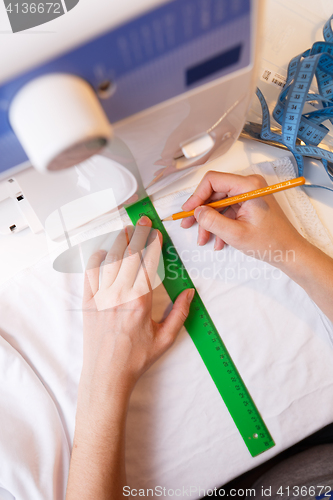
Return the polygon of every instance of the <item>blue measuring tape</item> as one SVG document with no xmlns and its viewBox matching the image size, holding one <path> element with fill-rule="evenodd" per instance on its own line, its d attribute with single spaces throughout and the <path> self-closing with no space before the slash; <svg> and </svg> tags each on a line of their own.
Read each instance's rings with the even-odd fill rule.
<svg viewBox="0 0 333 500">
<path fill-rule="evenodd" d="M 272 133 L 270 126 L 270 113 L 262 92 L 257 88 L 256 94 L 259 99 L 262 110 L 262 123 L 261 138 L 265 140 L 274 141 L 282 144 L 288 148 L 295 157 L 299 176 L 303 176 L 304 164 L 303 157 L 313 157 L 321 161 L 331 181 L 333 182 L 333 174 L 328 165 L 328 161 L 333 163 L 333 153 L 318 146 L 330 130 L 322 123 L 328 119 L 333 125 L 333 31 L 331 25 L 333 14 L 323 27 L 324 42 L 317 42 L 313 44 L 312 48 L 293 58 L 288 65 L 287 80 L 284 88 L 282 89 L 273 112 L 273 117 L 282 127 L 282 134 Z M 305 103 L 316 101 L 321 103 L 322 109 L 302 114 Z M 309 93 L 310 86 L 315 75 L 319 93 Z M 330 187 L 312 184 L 305 186 L 321 188 L 333 191 Z M 298 137 L 306 144 L 301 146 L 295 144 Z"/>
</svg>

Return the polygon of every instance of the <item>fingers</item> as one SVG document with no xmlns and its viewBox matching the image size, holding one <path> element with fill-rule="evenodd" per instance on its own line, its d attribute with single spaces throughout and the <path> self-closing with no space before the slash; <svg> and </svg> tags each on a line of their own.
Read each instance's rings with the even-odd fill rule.
<svg viewBox="0 0 333 500">
<path fill-rule="evenodd" d="M 127 288 L 132 287 L 136 279 L 142 260 L 142 252 L 145 247 L 148 237 L 151 231 L 151 227 L 152 223 L 148 217 L 144 216 L 138 222 L 135 228 L 134 233 L 124 253 L 123 259 L 116 280 L 119 286 L 124 286 L 125 284 Z"/>
<path fill-rule="evenodd" d="M 198 237 L 197 244 L 200 246 L 205 245 L 208 241 L 210 237 L 210 232 L 206 230 L 203 226 L 199 225 L 198 232 Z M 215 211 L 220 212 L 226 217 L 230 219 L 235 219 L 237 212 L 239 208 L 239 204 L 234 206 L 225 208 L 218 209 L 214 209 Z M 181 227 L 186 229 L 192 226 L 196 221 L 196 219 L 193 215 L 192 217 L 184 218 L 181 223 Z M 214 246 L 214 250 L 221 250 L 224 248 L 225 242 L 220 238 L 216 235 Z M 233 207 L 237 207 L 236 209 Z"/>
<path fill-rule="evenodd" d="M 189 216 L 191 217 L 187 217 L 183 219 L 182 220 L 180 226 L 185 229 L 187 229 L 191 227 L 196 221 L 195 217 L 193 216 Z"/>
<path fill-rule="evenodd" d="M 183 325 L 189 313 L 190 305 L 195 293 L 195 289 L 187 289 L 182 292 L 177 298 L 175 302 L 171 311 L 165 320 L 161 325 L 160 334 L 168 337 L 168 343 L 171 344 L 175 339 L 179 331 Z"/>
<path fill-rule="evenodd" d="M 134 230 L 133 226 L 127 226 L 119 233 L 113 244 L 111 248 L 107 254 L 102 268 L 102 275 L 100 288 L 104 290 L 112 285 L 116 278 L 118 274 L 119 270 L 121 266 L 123 256 L 129 242 L 133 234 Z"/>
<path fill-rule="evenodd" d="M 195 217 L 193 216 L 183 218 L 180 225 L 181 227 L 186 229 L 192 227 L 192 226 L 196 221 Z M 238 203 L 237 205 L 233 205 L 233 207 L 229 207 L 225 208 L 226 207 L 219 208 L 215 208 L 215 210 L 222 212 L 223 216 L 224 214 L 224 213 L 228 211 L 228 217 L 230 216 L 230 212 L 232 209 L 235 213 L 234 207 L 239 207 Z M 215 197 L 211 197 L 210 201 L 213 201 L 211 200 Z M 221 198 L 216 198 L 219 199 L 223 199 Z"/>
<path fill-rule="evenodd" d="M 219 191 L 221 194 L 221 199 L 225 197 L 227 193 L 225 189 L 223 189 L 223 175 L 219 172 L 207 172 L 197 187 L 192 195 L 185 203 L 182 207 L 183 211 L 188 211 L 192 210 L 198 206 L 203 205 L 215 192 Z"/>
<path fill-rule="evenodd" d="M 105 257 L 107 253 L 105 250 L 100 250 L 95 253 L 89 258 L 86 269 L 84 283 L 83 301 L 86 302 L 92 299 L 97 292 L 99 288 L 99 282 L 100 266 Z"/>
<path fill-rule="evenodd" d="M 191 197 L 185 203 L 182 208 L 186 211 L 197 209 L 194 216 L 182 219 L 181 227 L 186 229 L 191 227 L 196 221 L 199 222 L 198 238 L 197 242 L 199 246 L 204 245 L 208 242 L 210 232 L 216 235 L 214 250 L 221 250 L 224 246 L 225 242 L 234 241 L 239 238 L 239 234 L 241 230 L 240 224 L 237 226 L 231 221 L 237 217 L 237 213 L 241 205 L 235 205 L 229 208 L 225 216 L 210 208 L 201 206 L 213 200 L 226 198 L 226 196 L 230 197 L 264 187 L 267 183 L 263 177 L 259 175 L 242 176 L 238 175 L 211 171 L 206 174 Z"/>
<path fill-rule="evenodd" d="M 240 238 L 243 226 L 241 221 L 236 221 L 230 218 L 219 213 L 212 208 L 207 206 L 205 207 L 198 207 L 195 211 L 195 217 L 201 228 L 217 236 L 222 240 L 227 243 L 233 244 L 236 240 Z"/>
<path fill-rule="evenodd" d="M 199 224 L 198 233 L 197 244 L 198 246 L 202 246 L 204 245 L 208 242 L 210 237 L 210 233 L 201 226 Z"/>
<path fill-rule="evenodd" d="M 232 206 L 225 208 L 221 211 L 221 215 L 234 220 L 236 216 L 236 214 L 235 209 L 234 211 Z M 225 245 L 225 241 L 224 240 L 217 236 L 215 237 L 214 246 L 214 251 L 219 251 L 223 249 Z"/>
<path fill-rule="evenodd" d="M 143 284 L 145 286 L 148 284 L 149 291 L 153 289 L 159 263 L 162 246 L 162 241 L 163 241 L 161 233 L 158 231 L 154 230 L 150 235 L 147 242 L 147 247 L 145 251 L 141 262 L 141 266 L 138 273 L 134 284 L 134 288 L 141 289 Z"/>
<path fill-rule="evenodd" d="M 194 209 L 198 206 L 207 202 L 215 193 L 219 193 L 220 199 L 222 199 L 227 196 L 229 197 L 244 193 L 267 185 L 263 177 L 259 175 L 242 176 L 233 174 L 212 171 L 208 171 L 205 175 L 193 194 L 185 203 L 182 208 L 185 211 L 189 211 Z"/>
<path fill-rule="evenodd" d="M 217 236 L 215 238 L 214 246 L 214 250 L 217 251 L 222 250 L 224 247 L 225 243 L 222 239 Z"/>
<path fill-rule="evenodd" d="M 199 225 L 198 231 L 198 235 L 197 244 L 201 246 L 205 245 L 209 240 L 210 236 L 210 232 L 206 230 L 203 226 Z M 193 216 L 183 219 L 181 223 L 181 227 L 186 229 L 191 227 L 196 222 L 196 218 Z M 220 238 L 216 238 L 215 241 L 214 250 L 221 250 L 224 246 L 224 242 Z M 235 218 L 235 212 L 233 212 L 233 217 L 231 214 L 231 207 L 227 207 L 228 213 L 225 215 L 229 218 Z"/>
</svg>

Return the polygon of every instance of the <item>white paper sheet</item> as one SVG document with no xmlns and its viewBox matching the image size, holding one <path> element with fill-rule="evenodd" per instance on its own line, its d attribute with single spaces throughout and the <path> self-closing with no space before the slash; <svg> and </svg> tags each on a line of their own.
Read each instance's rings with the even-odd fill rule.
<svg viewBox="0 0 333 500">
<path fill-rule="evenodd" d="M 300 287 L 270 265 L 249 258 L 229 247 L 219 253 L 213 251 L 213 241 L 204 247 L 196 247 L 197 229 L 182 230 L 177 222 L 168 222 L 166 227 L 236 364 L 276 443 L 274 448 L 255 458 L 251 457 L 187 332 L 183 327 L 173 347 L 145 373 L 138 383 L 131 398 L 127 429 L 126 456 L 128 483 L 131 488 L 166 488 L 164 498 L 172 498 L 171 490 L 180 490 L 182 497 L 201 498 L 208 488 L 217 487 L 264 461 L 330 422 L 333 414 L 332 325 Z M 70 450 L 73 437 L 77 388 L 82 360 L 82 320 L 80 315 L 83 276 L 61 274 L 54 271 L 48 257 L 17 275 L 0 288 L 0 485 L 18 500 L 64 500 Z M 189 190 L 157 201 L 155 205 L 161 217 L 177 211 L 188 196 Z M 170 302 L 163 288 L 159 287 L 154 293 L 154 319 L 161 319 L 170 310 Z M 281 194 L 280 203 L 296 225 L 302 226 L 286 194 Z M 264 170 L 267 177 L 279 174 L 266 164 Z"/>
</svg>

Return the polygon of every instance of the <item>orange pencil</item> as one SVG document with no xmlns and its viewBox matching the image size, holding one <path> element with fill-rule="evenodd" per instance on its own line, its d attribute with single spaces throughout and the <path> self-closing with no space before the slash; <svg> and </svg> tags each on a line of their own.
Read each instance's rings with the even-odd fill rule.
<svg viewBox="0 0 333 500">
<path fill-rule="evenodd" d="M 299 177 L 294 179 L 293 179 L 259 189 L 255 190 L 242 194 L 233 197 L 227 198 L 210 203 L 206 205 L 215 208 L 227 207 L 238 203 L 261 197 L 268 195 L 291 188 L 299 186 L 304 185 L 306 181 L 304 177 Z M 194 210 L 186 212 L 180 212 L 172 215 L 163 219 L 163 221 L 167 221 L 176 220 L 188 217 L 194 215 Z"/>
</svg>

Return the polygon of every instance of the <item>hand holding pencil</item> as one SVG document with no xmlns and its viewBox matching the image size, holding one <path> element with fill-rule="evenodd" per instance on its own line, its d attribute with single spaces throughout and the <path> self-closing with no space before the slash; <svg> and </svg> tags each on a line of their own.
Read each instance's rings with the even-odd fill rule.
<svg viewBox="0 0 333 500">
<path fill-rule="evenodd" d="M 214 202 L 208 203 L 205 205 L 214 208 L 219 208 L 219 209 L 240 203 L 246 201 L 268 195 L 305 184 L 306 181 L 304 177 L 299 177 L 294 179 L 293 179 L 278 183 L 278 184 L 267 186 L 228 198 L 228 197 Z M 186 218 L 194 215 L 194 210 L 189 211 L 185 211 L 177 213 L 163 219 L 165 221 L 176 220 Z"/>
<path fill-rule="evenodd" d="M 198 245 L 204 245 L 208 242 L 211 233 L 215 235 L 214 250 L 221 250 L 226 243 L 246 253 L 258 253 L 258 259 L 262 254 L 262 259 L 267 260 L 266 252 L 268 248 L 272 251 L 279 252 L 284 257 L 287 250 L 301 244 L 303 239 L 289 221 L 273 196 L 266 196 L 281 189 L 283 183 L 269 187 L 263 177 L 256 175 L 245 176 L 211 171 L 206 174 L 193 194 L 181 208 L 186 212 L 190 212 L 194 214 L 182 219 L 181 227 L 187 229 L 197 222 L 199 226 L 198 235 Z M 224 206 L 230 206 L 225 215 L 220 214 L 217 210 Z M 305 178 L 300 178 L 298 185 L 304 184 Z M 210 204 L 216 202 L 218 206 L 215 210 Z M 241 194 L 241 198 L 230 200 Z M 293 185 L 287 184 L 285 189 Z M 238 204 L 245 201 L 246 196 L 248 202 Z M 269 193 L 266 187 L 270 188 Z"/>
</svg>

